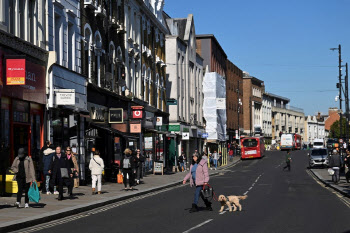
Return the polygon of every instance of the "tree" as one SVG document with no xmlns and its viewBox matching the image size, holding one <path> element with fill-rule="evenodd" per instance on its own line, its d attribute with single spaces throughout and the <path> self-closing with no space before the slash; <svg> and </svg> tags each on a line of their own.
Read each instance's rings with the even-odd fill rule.
<svg viewBox="0 0 350 233">
<path fill-rule="evenodd" d="M 329 137 L 332 138 L 340 138 L 339 120 L 336 121 L 332 124 L 330 129 L 330 133 Z M 342 136 L 345 137 L 346 133 L 346 119 L 344 118 L 342 118 Z"/>
</svg>

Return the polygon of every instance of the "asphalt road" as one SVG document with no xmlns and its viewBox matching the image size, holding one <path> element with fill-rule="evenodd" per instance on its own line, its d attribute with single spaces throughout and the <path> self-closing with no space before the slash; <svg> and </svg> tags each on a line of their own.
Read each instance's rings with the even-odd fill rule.
<svg viewBox="0 0 350 233">
<path fill-rule="evenodd" d="M 187 185 L 182 186 L 154 195 L 134 199 L 111 208 L 103 208 L 95 212 L 91 212 L 74 216 L 77 220 L 71 221 L 66 219 L 63 223 L 55 222 L 52 227 L 38 232 L 86 232 L 139 232 L 146 233 L 169 232 L 173 233 L 190 232 L 255 232 L 268 233 L 281 232 L 285 233 L 292 232 L 342 233 L 350 232 L 350 206 L 334 193 L 321 185 L 307 173 L 308 160 L 305 151 L 297 151 L 292 153 L 292 168 L 290 172 L 281 170 L 284 164 L 284 152 L 268 152 L 264 158 L 256 160 L 245 160 L 226 170 L 221 174 L 211 178 L 210 183 L 214 188 L 217 195 L 221 194 L 230 195 L 242 195 L 247 192 L 248 198 L 242 202 L 243 212 L 225 212 L 219 215 L 220 204 L 217 202 L 213 203 L 213 212 L 203 210 L 196 213 L 188 213 L 189 209 L 193 200 L 194 190 Z M 204 206 L 204 203 L 200 200 L 199 206 Z"/>
</svg>

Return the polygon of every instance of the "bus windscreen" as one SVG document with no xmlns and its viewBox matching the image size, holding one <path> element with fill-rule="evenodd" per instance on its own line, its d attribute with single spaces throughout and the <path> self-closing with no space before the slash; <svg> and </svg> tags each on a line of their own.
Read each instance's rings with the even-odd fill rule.
<svg viewBox="0 0 350 233">
<path fill-rule="evenodd" d="M 247 139 L 243 141 L 243 146 L 246 147 L 256 147 L 258 145 L 258 141 L 255 139 Z"/>
</svg>

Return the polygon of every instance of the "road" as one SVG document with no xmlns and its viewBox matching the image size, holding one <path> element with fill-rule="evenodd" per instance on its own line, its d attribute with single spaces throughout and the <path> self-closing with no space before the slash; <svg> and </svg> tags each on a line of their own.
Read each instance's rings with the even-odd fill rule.
<svg viewBox="0 0 350 233">
<path fill-rule="evenodd" d="M 54 221 L 49 229 L 46 223 L 41 225 L 42 229 L 37 232 L 63 232 L 67 233 L 72 232 L 140 232 L 144 233 L 169 232 L 173 233 L 190 232 L 257 232 L 265 233 L 282 232 L 286 233 L 291 232 L 343 233 L 350 232 L 350 202 L 331 191 L 327 189 L 309 174 L 307 168 L 308 163 L 306 151 L 294 151 L 292 155 L 292 168 L 290 172 L 281 170 L 284 165 L 284 152 L 268 152 L 264 158 L 256 160 L 244 160 L 225 170 L 215 177 L 211 177 L 210 184 L 214 187 L 216 194 L 237 195 L 247 194 L 248 198 L 242 202 L 243 212 L 229 212 L 219 213 L 220 206 L 218 202 L 213 203 L 213 212 L 203 210 L 196 213 L 189 213 L 195 190 L 187 185 L 180 186 L 144 197 L 137 198 L 74 216 L 70 219 L 65 218 L 61 221 Z M 33 232 L 40 228 L 32 228 Z M 200 199 L 199 205 L 204 206 Z"/>
</svg>

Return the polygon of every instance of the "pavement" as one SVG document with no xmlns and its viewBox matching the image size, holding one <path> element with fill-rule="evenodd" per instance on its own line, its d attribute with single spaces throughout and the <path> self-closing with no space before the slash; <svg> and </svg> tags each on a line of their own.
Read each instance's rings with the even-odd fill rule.
<svg viewBox="0 0 350 233">
<path fill-rule="evenodd" d="M 144 177 L 140 185 L 137 185 L 133 191 L 124 191 L 124 185 L 115 183 L 105 183 L 102 187 L 102 195 L 92 195 L 91 192 L 92 191 L 91 186 L 81 186 L 73 190 L 74 198 L 71 199 L 67 197 L 67 193 L 64 194 L 65 198 L 62 202 L 57 200 L 58 195 L 51 195 L 41 194 L 41 199 L 39 204 L 30 203 L 30 208 L 23 209 L 25 208 L 18 209 L 13 206 L 16 199 L 15 197 L 0 197 L 0 232 L 7 232 L 17 230 L 69 216 L 93 209 L 116 202 L 147 194 L 181 184 L 186 172 L 178 172 L 169 174 L 159 175 L 149 174 Z M 240 161 L 240 158 L 237 156 L 226 165 L 218 168 L 217 170 L 209 170 L 210 175 L 220 174 L 220 170 L 225 169 Z M 22 197 L 22 206 L 23 206 L 24 197 Z"/>
<path fill-rule="evenodd" d="M 314 168 L 309 170 L 324 184 L 329 187 L 330 187 L 340 193 L 350 198 L 350 183 L 347 183 L 346 179 L 344 174 L 340 174 L 340 180 L 337 185 L 332 182 L 332 177 L 333 176 L 329 175 L 328 170 L 327 168 Z"/>
</svg>

